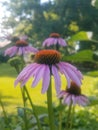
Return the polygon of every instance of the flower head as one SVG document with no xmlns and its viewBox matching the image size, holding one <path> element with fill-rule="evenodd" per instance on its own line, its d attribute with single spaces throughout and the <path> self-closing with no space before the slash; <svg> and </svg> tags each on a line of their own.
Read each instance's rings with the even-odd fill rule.
<svg viewBox="0 0 98 130">
<path fill-rule="evenodd" d="M 71 105 L 70 104 L 72 103 L 74 105 L 78 104 L 79 105 L 84 106 L 89 102 L 87 97 L 85 95 L 81 94 L 81 87 L 77 86 L 75 82 L 72 81 L 71 84 L 70 88 L 68 88 L 64 91 L 61 91 L 58 95 L 59 98 L 62 98 L 63 104 Z"/>
<path fill-rule="evenodd" d="M 61 36 L 57 33 L 51 33 L 49 38 L 45 39 L 44 43 L 43 41 L 43 46 L 47 46 L 48 47 L 52 45 L 56 45 L 65 46 L 67 45 L 64 39 L 60 37 Z"/>
<path fill-rule="evenodd" d="M 17 40 L 14 46 L 11 47 L 5 50 L 5 56 L 8 55 L 11 57 L 17 54 L 17 55 L 21 55 L 32 52 L 32 53 L 36 53 L 38 50 L 35 48 L 29 45 L 28 46 L 28 42 L 24 40 L 20 40 L 22 39 L 18 40 Z"/>
<path fill-rule="evenodd" d="M 30 77 L 34 77 L 34 79 L 32 83 L 32 87 L 35 87 L 38 83 L 40 80 L 41 78 L 42 80 L 42 93 L 45 93 L 48 89 L 50 81 L 50 78 L 52 74 L 53 76 L 55 81 L 55 85 L 57 93 L 61 92 L 60 91 L 61 83 L 60 73 L 64 75 L 66 77 L 68 85 L 69 88 L 70 86 L 71 80 L 75 80 L 74 81 L 79 87 L 81 84 L 82 75 L 81 73 L 77 68 L 70 64 L 65 62 L 61 62 L 61 55 L 58 51 L 54 50 L 42 50 L 38 51 L 35 55 L 34 59 L 34 63 L 31 64 L 24 68 L 20 74 L 18 76 L 15 82 L 15 87 L 20 81 L 21 86 L 25 86 L 23 85 L 28 81 Z"/>
</svg>

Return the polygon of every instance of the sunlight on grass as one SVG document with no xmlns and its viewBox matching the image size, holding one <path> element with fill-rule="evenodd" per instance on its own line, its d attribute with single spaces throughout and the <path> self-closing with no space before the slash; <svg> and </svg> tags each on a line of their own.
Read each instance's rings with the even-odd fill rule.
<svg viewBox="0 0 98 130">
<path fill-rule="evenodd" d="M 6 108 L 9 112 L 12 111 L 10 112 L 14 111 L 15 107 L 23 106 L 22 105 L 22 101 L 20 89 L 19 84 L 15 89 L 14 84 L 15 78 L 7 77 L 1 77 L 0 80 L 0 86 L 1 84 L 0 90 L 0 94 L 2 97 L 2 98 L 6 105 Z M 32 80 L 31 78 L 27 84 L 27 87 L 32 99 L 32 100 L 34 103 L 35 104 L 39 106 L 44 106 L 45 108 L 46 104 L 46 94 L 41 94 L 41 82 L 39 82 L 37 86 L 34 88 L 31 87 L 32 81 Z M 94 78 L 87 76 L 85 76 L 83 82 L 82 88 L 83 90 L 83 94 L 90 95 L 93 93 L 94 85 L 98 80 L 98 78 Z M 53 83 L 53 99 L 54 97 L 53 101 L 56 102 L 57 102 L 57 100 L 54 84 L 54 80 Z M 62 77 L 62 87 L 64 88 L 66 84 L 65 81 L 65 77 Z"/>
<path fill-rule="evenodd" d="M 21 93 L 19 85 L 16 87 L 14 87 L 14 84 L 16 72 L 15 74 L 13 74 L 14 72 L 13 68 L 11 71 L 11 68 L 8 64 L 6 69 L 5 70 L 7 70 L 7 75 L 9 75 L 9 76 L 6 76 L 6 72 L 5 75 L 1 76 L 2 74 L 1 72 L 0 77 L 1 75 L 0 80 L 0 94 L 8 112 L 12 112 L 11 113 L 15 111 L 16 107 L 20 107 L 22 106 L 22 102 Z M 41 94 L 41 80 L 35 88 L 33 88 L 31 87 L 32 81 L 32 77 L 26 85 L 31 97 L 33 102 L 34 102 L 35 105 L 39 106 L 46 107 L 47 103 L 46 105 L 46 94 Z M 94 93 L 94 87 L 95 87 L 94 85 L 98 82 L 98 78 L 94 78 L 89 76 L 84 76 L 84 78 L 82 86 L 82 91 L 83 89 L 82 93 L 89 96 L 92 95 L 93 97 Z M 53 94 L 53 101 L 56 105 L 58 101 L 57 99 L 57 96 L 55 90 L 54 79 L 52 78 Z M 61 79 L 62 85 L 62 89 L 65 89 L 66 84 L 66 80 L 64 76 L 63 75 Z M 2 65 L 4 66 L 1 66 L 1 68 L 4 68 L 6 67 L 6 65 Z M 12 78 L 10 75 L 14 75 Z M 4 69 L 3 69 L 2 71 L 4 71 Z"/>
</svg>

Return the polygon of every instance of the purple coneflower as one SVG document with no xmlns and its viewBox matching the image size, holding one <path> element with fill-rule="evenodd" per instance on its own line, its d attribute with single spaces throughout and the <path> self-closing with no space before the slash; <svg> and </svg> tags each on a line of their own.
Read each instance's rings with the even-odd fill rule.
<svg viewBox="0 0 98 130">
<path fill-rule="evenodd" d="M 71 84 L 70 88 L 67 88 L 64 92 L 64 90 L 59 93 L 58 96 L 60 98 L 62 98 L 63 105 L 64 104 L 70 105 L 72 103 L 74 105 L 78 104 L 79 105 L 84 106 L 88 104 L 89 103 L 88 99 L 85 95 L 81 94 L 81 87 L 77 86 L 75 82 L 72 81 Z"/>
<path fill-rule="evenodd" d="M 55 85 L 57 93 L 61 92 L 60 91 L 61 81 L 59 73 L 64 74 L 66 78 L 68 83 L 68 87 L 70 87 L 71 80 L 75 80 L 74 81 L 79 87 L 81 84 L 82 75 L 81 73 L 77 68 L 70 64 L 65 62 L 61 62 L 60 59 L 61 61 L 61 55 L 58 51 L 54 50 L 41 50 L 35 54 L 34 59 L 34 63 L 30 64 L 24 68 L 20 74 L 18 76 L 15 82 L 15 86 L 20 82 L 21 87 L 24 86 L 27 81 L 28 81 L 30 77 L 34 77 L 34 79 L 32 83 L 32 87 L 35 87 L 38 83 L 40 80 L 41 78 L 42 80 L 42 93 L 45 93 L 48 89 L 50 81 L 50 78 L 52 74 L 53 76 L 55 81 Z"/>
<path fill-rule="evenodd" d="M 43 46 L 47 46 L 48 47 L 52 45 L 64 46 L 68 46 L 67 45 L 64 39 L 60 37 L 61 36 L 57 33 L 51 33 L 49 38 L 48 38 L 43 42 Z"/>
<path fill-rule="evenodd" d="M 36 53 L 38 50 L 35 48 L 29 45 L 28 44 L 25 40 L 17 40 L 14 46 L 11 47 L 5 50 L 5 57 L 7 55 L 11 57 L 15 55 L 21 55 L 32 52 L 32 53 Z"/>
</svg>

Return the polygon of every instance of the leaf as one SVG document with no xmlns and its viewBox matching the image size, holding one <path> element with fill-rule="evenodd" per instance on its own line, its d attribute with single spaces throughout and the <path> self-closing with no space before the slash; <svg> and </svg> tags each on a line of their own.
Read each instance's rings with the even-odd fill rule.
<svg viewBox="0 0 98 130">
<path fill-rule="evenodd" d="M 90 71 L 92 72 L 88 72 L 87 75 L 94 77 L 98 77 L 98 71 Z"/>
<path fill-rule="evenodd" d="M 91 106 L 98 105 L 98 98 L 94 96 L 90 96 L 89 99 L 90 103 L 89 106 Z"/>
<path fill-rule="evenodd" d="M 90 50 L 84 50 L 82 51 L 81 51 L 72 55 L 68 56 L 66 56 L 63 58 L 66 62 L 66 60 L 69 61 L 75 61 L 79 62 L 88 61 L 93 61 L 93 52 Z"/>
<path fill-rule="evenodd" d="M 90 38 L 92 34 L 93 33 L 89 32 L 82 31 L 80 32 L 79 32 L 76 34 L 70 37 L 68 41 L 71 42 L 78 41 L 82 41 L 86 40 L 86 41 L 90 40 Z"/>
<path fill-rule="evenodd" d="M 21 126 L 17 126 L 16 129 L 13 130 L 22 130 Z"/>
<path fill-rule="evenodd" d="M 94 5 L 98 10 L 98 0 L 96 0 L 94 4 Z"/>
</svg>

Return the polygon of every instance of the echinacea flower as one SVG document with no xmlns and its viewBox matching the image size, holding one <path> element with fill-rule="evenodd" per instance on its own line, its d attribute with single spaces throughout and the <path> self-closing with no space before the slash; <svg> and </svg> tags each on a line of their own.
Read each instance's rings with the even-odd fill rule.
<svg viewBox="0 0 98 130">
<path fill-rule="evenodd" d="M 81 84 L 82 75 L 81 73 L 77 68 L 70 64 L 65 62 L 61 62 L 60 59 L 61 61 L 61 55 L 58 51 L 54 50 L 41 50 L 37 52 L 34 57 L 34 62 L 31 64 L 30 64 L 22 70 L 22 71 L 18 76 L 15 82 L 15 87 L 20 81 L 20 85 L 21 87 L 25 85 L 25 83 L 30 79 L 28 78 L 33 77 L 32 87 L 35 87 L 38 83 L 40 80 L 41 78 L 42 80 L 42 93 L 45 93 L 48 89 L 50 81 L 50 78 L 52 74 L 53 76 L 55 81 L 55 85 L 57 93 L 60 92 L 61 81 L 60 77 L 60 73 L 65 75 L 66 78 L 68 83 L 68 87 L 70 87 L 70 84 L 71 80 L 75 80 L 74 81 L 79 87 Z"/>
<path fill-rule="evenodd" d="M 14 46 L 11 47 L 5 50 L 5 57 L 7 55 L 11 57 L 15 55 L 21 55 L 32 52 L 32 53 L 36 53 L 38 50 L 35 48 L 29 45 L 28 44 L 25 40 L 17 40 Z"/>
<path fill-rule="evenodd" d="M 67 90 L 62 90 L 58 95 L 59 98 L 62 98 L 63 105 L 64 104 L 70 105 L 72 103 L 74 105 L 78 104 L 79 105 L 84 106 L 88 104 L 89 103 L 88 99 L 85 95 L 81 94 L 81 87 L 77 86 L 75 82 L 72 81 L 71 84 L 70 88 L 65 89 Z"/>
<path fill-rule="evenodd" d="M 51 33 L 49 38 L 45 39 L 44 43 L 43 41 L 43 46 L 47 46 L 48 47 L 52 45 L 66 46 L 67 46 L 67 44 L 63 38 L 62 39 L 58 33 Z"/>
</svg>

